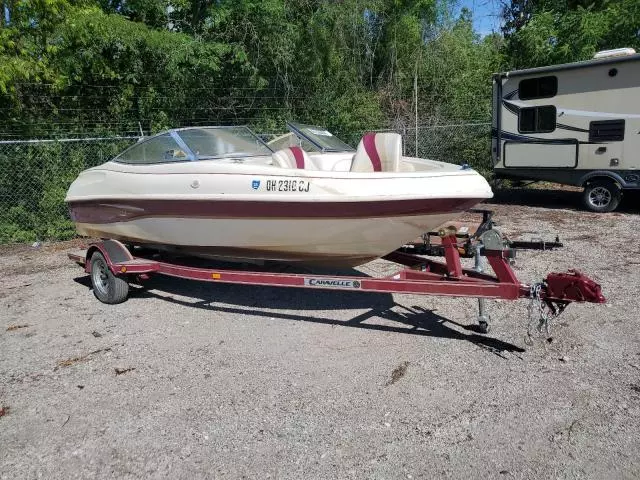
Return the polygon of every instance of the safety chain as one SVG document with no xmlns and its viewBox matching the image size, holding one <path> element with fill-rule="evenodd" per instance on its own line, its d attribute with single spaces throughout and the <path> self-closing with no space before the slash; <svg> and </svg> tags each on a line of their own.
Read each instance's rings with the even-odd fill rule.
<svg viewBox="0 0 640 480">
<path fill-rule="evenodd" d="M 543 281 L 531 285 L 530 290 L 530 302 L 528 307 L 529 319 L 527 330 L 527 337 L 525 340 L 527 344 L 533 345 L 533 334 L 532 327 L 536 318 L 538 322 L 536 329 L 539 336 L 544 334 L 548 339 L 550 336 L 550 322 L 564 311 L 565 305 L 550 305 L 541 298 L 541 292 L 544 285 Z"/>
</svg>

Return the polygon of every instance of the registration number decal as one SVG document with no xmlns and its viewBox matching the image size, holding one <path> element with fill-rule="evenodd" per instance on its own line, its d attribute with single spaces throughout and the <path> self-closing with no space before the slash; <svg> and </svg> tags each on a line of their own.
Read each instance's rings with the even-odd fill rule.
<svg viewBox="0 0 640 480">
<path fill-rule="evenodd" d="M 266 190 L 276 192 L 301 192 L 305 193 L 310 191 L 310 182 L 303 180 L 266 180 Z"/>
</svg>

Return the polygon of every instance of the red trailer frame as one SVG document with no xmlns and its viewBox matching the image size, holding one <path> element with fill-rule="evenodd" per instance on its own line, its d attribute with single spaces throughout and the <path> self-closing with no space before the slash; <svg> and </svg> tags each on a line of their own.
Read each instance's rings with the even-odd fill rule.
<svg viewBox="0 0 640 480">
<path fill-rule="evenodd" d="M 440 262 L 409 254 L 398 252 L 391 253 L 383 258 L 406 267 L 389 276 L 382 278 L 301 274 L 202 268 L 155 260 L 141 256 L 135 258 L 128 248 L 117 240 L 105 240 L 91 244 L 84 255 L 69 254 L 69 258 L 83 266 L 86 272 L 90 274 L 96 297 L 104 303 L 120 303 L 128 297 L 128 282 L 131 276 L 143 281 L 153 274 L 219 283 L 224 283 L 367 292 L 402 293 L 514 300 L 520 298 L 535 298 L 556 316 L 571 302 L 605 303 L 599 284 L 575 270 L 564 273 L 550 273 L 542 282 L 532 285 L 520 284 L 510 265 L 512 251 L 507 248 L 486 248 L 497 243 L 487 241 L 482 251 L 495 275 L 490 275 L 475 269 L 462 268 L 455 233 L 450 231 L 443 233 L 442 243 L 445 250 L 445 263 Z M 488 331 L 488 319 L 484 316 L 482 302 L 479 320 L 481 330 Z"/>
</svg>

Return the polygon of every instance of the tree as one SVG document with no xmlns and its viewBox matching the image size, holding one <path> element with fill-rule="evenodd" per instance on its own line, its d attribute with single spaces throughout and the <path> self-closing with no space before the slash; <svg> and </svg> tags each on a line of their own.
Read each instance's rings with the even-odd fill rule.
<svg viewBox="0 0 640 480">
<path fill-rule="evenodd" d="M 527 0 L 513 0 L 504 13 L 506 46 L 505 52 L 510 68 L 520 68 L 584 60 L 592 57 L 597 50 L 624 47 L 640 47 L 638 28 L 640 24 L 640 3 L 635 0 L 545 0 L 538 2 Z M 511 20 L 518 16 L 518 21 Z"/>
</svg>

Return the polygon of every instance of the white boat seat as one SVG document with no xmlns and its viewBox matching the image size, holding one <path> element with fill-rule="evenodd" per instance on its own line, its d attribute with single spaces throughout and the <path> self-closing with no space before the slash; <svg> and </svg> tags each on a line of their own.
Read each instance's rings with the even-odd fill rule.
<svg viewBox="0 0 640 480">
<path fill-rule="evenodd" d="M 294 146 L 278 150 L 272 154 L 273 164 L 282 168 L 314 170 L 319 170 L 307 153 L 300 147 Z"/>
<path fill-rule="evenodd" d="M 357 148 L 351 167 L 351 172 L 396 172 L 400 170 L 402 155 L 402 140 L 401 135 L 394 133 L 368 133 L 363 136 Z"/>
<path fill-rule="evenodd" d="M 349 158 L 347 159 L 343 159 L 338 161 L 333 165 L 332 170 L 333 171 L 345 172 L 349 172 L 352 164 L 353 158 Z"/>
</svg>

